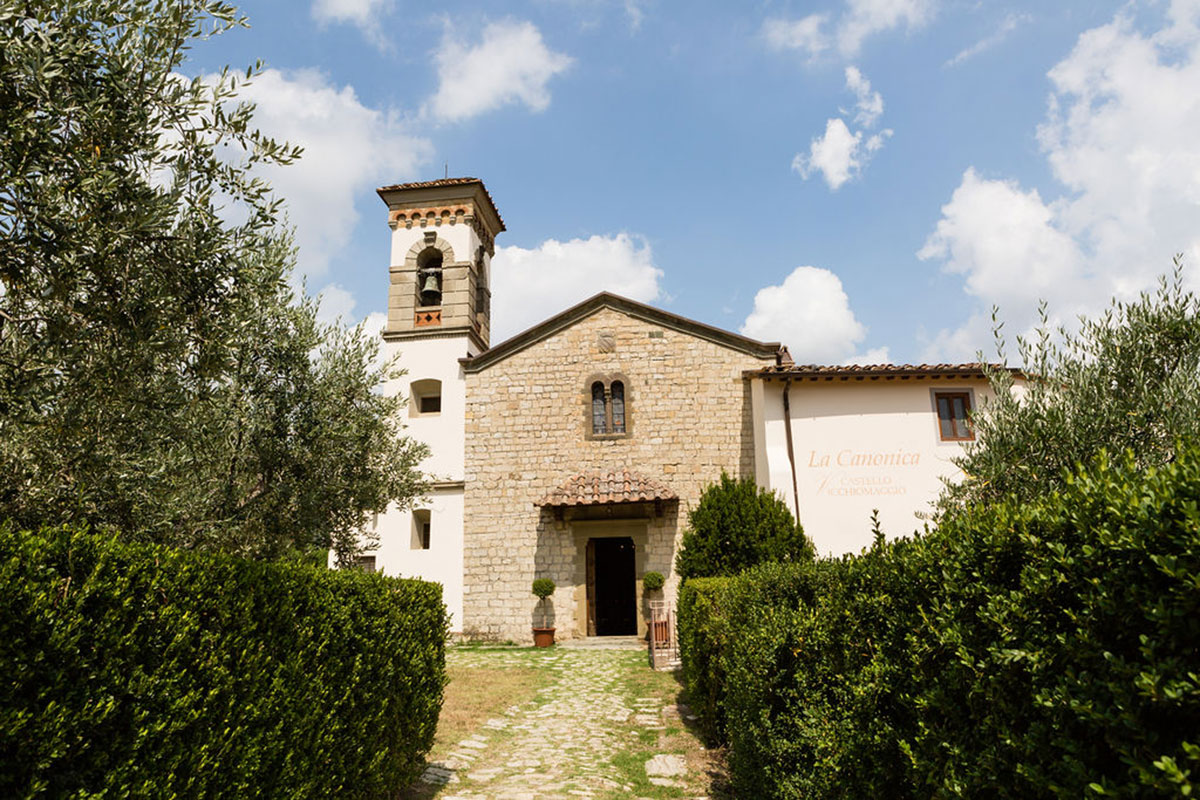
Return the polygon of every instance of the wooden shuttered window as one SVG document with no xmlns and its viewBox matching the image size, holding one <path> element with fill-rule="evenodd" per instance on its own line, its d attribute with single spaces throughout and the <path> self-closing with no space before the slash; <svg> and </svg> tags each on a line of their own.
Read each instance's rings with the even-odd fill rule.
<svg viewBox="0 0 1200 800">
<path fill-rule="evenodd" d="M 971 410 L 971 400 L 969 392 L 938 392 L 936 396 L 936 403 L 940 437 L 942 441 L 969 441 L 974 439 L 974 434 L 971 428 L 969 418 Z"/>
</svg>

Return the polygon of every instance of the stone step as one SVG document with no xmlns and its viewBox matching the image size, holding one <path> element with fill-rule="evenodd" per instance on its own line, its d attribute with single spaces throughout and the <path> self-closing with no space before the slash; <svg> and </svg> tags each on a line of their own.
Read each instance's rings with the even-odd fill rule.
<svg viewBox="0 0 1200 800">
<path fill-rule="evenodd" d="M 590 636 L 565 640 L 558 643 L 560 647 L 568 649 L 624 650 L 646 650 L 646 641 L 636 636 Z"/>
</svg>

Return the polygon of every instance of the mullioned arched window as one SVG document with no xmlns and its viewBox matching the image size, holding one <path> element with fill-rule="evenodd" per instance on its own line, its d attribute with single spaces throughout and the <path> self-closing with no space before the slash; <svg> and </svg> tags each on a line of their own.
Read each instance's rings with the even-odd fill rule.
<svg viewBox="0 0 1200 800">
<path fill-rule="evenodd" d="M 612 438 L 627 436 L 629 432 L 629 400 L 627 390 L 627 382 L 623 377 L 607 376 L 597 376 L 588 381 L 588 398 L 587 430 L 589 438 L 601 437 Z"/>
</svg>

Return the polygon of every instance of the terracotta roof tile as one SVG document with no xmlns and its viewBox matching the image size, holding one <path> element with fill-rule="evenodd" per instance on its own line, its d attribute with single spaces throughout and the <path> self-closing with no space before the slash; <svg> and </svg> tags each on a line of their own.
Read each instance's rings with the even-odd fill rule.
<svg viewBox="0 0 1200 800">
<path fill-rule="evenodd" d="M 940 375 L 983 376 L 985 365 L 997 370 L 1006 369 L 1020 375 L 1020 370 L 997 364 L 986 365 L 981 362 L 967 362 L 969 363 L 909 364 L 840 365 L 816 365 L 784 364 L 746 371 L 747 375 L 766 377 L 778 376 L 783 377 L 835 377 L 918 375 Z"/>
<path fill-rule="evenodd" d="M 390 191 L 429 188 L 473 184 L 477 183 L 482 185 L 482 180 L 474 177 L 457 177 L 455 178 L 448 178 L 426 181 L 402 183 L 382 187 L 377 191 Z"/>
<path fill-rule="evenodd" d="M 633 472 L 625 470 L 617 472 L 592 472 L 575 474 L 535 504 L 541 506 L 570 506 L 641 502 L 657 500 L 677 500 L 678 496 L 671 488 L 662 483 Z"/>
</svg>

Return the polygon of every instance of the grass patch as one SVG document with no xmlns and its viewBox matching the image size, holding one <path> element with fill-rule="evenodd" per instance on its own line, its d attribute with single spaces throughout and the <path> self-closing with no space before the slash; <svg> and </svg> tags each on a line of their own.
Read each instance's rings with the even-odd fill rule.
<svg viewBox="0 0 1200 800">
<path fill-rule="evenodd" d="M 467 650 L 471 651 L 480 650 L 503 649 L 512 649 L 520 647 L 515 641 L 511 640 L 498 641 L 494 640 L 463 640 L 451 644 L 449 649 L 456 650 Z"/>
<path fill-rule="evenodd" d="M 670 713 L 672 705 L 676 714 L 680 713 L 678 704 L 684 701 L 683 690 L 675 673 L 653 670 L 640 664 L 632 665 L 623 673 L 620 690 L 632 707 L 639 698 L 654 698 L 669 710 L 664 716 L 665 729 L 639 729 L 626 742 L 626 747 L 612 758 L 613 779 L 631 786 L 634 796 L 659 800 L 672 800 L 704 793 L 721 800 L 731 800 L 731 795 L 724 792 L 723 765 L 720 754 L 707 752 L 683 719 Z M 688 766 L 688 775 L 676 779 L 682 786 L 657 786 L 651 783 L 645 771 L 645 763 L 654 756 L 663 753 L 683 756 Z M 614 791 L 601 796 L 606 800 L 615 800 L 632 796 L 623 792 Z"/>
<path fill-rule="evenodd" d="M 429 760 L 436 761 L 448 754 L 450 747 L 474 733 L 489 719 L 501 716 L 508 707 L 531 701 L 550 676 L 543 670 L 522 667 L 504 668 L 447 667 L 448 682 L 435 741 Z"/>
<path fill-rule="evenodd" d="M 631 749 L 618 753 L 611 761 L 616 773 L 612 778 L 631 786 L 636 796 L 658 800 L 666 800 L 688 796 L 683 789 L 674 787 L 662 787 L 651 784 L 645 770 L 645 762 L 655 754 L 653 747 L 643 749 Z M 617 800 L 628 798 L 630 794 L 622 790 L 603 795 L 606 800 Z"/>
<path fill-rule="evenodd" d="M 640 668 L 628 670 L 625 683 L 626 689 L 630 697 L 657 697 L 674 702 L 681 690 L 680 685 L 676 678 L 674 673 L 667 671 L 657 671 L 638 664 Z"/>
</svg>

